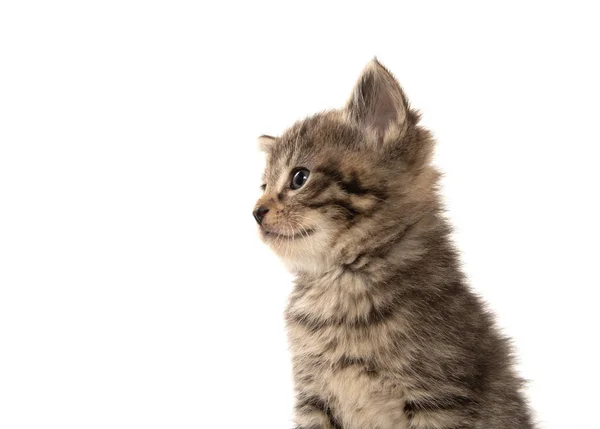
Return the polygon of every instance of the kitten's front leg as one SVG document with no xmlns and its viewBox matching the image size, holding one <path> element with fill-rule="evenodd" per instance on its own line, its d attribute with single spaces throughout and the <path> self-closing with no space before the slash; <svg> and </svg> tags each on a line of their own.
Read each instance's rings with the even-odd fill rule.
<svg viewBox="0 0 600 429">
<path fill-rule="evenodd" d="M 295 410 L 295 421 L 296 425 L 295 429 L 343 429 L 340 425 L 336 423 L 327 404 L 319 398 L 310 396 L 312 397 L 301 397 L 297 399 Z"/>
</svg>

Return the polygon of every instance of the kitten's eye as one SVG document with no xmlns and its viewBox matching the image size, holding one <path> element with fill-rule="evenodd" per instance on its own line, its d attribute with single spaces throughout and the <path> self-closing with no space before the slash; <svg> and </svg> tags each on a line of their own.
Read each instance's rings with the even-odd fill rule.
<svg viewBox="0 0 600 429">
<path fill-rule="evenodd" d="M 309 172 L 307 169 L 301 168 L 297 168 L 299 169 L 295 169 L 292 173 L 292 178 L 290 186 L 292 190 L 293 189 L 296 190 L 302 187 L 306 182 L 309 176 Z"/>
<path fill-rule="evenodd" d="M 266 184 L 262 184 L 260 187 L 261 190 L 264 191 L 266 190 Z"/>
</svg>

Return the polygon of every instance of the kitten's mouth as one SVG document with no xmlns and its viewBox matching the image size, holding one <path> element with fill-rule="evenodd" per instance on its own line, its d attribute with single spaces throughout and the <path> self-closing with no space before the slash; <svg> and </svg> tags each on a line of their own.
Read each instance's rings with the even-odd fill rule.
<svg viewBox="0 0 600 429">
<path fill-rule="evenodd" d="M 267 230 L 263 228 L 260 228 L 261 234 L 264 239 L 271 239 L 292 240 L 306 238 L 315 232 L 315 230 L 310 228 L 298 233 L 287 235 L 289 234 L 282 234 L 272 231 Z"/>
</svg>

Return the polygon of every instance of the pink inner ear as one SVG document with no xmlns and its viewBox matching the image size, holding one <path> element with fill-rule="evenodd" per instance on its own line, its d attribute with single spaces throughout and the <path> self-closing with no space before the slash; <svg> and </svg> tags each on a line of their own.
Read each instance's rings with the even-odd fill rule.
<svg viewBox="0 0 600 429">
<path fill-rule="evenodd" d="M 398 122 L 399 118 L 399 109 L 396 102 L 387 94 L 385 95 L 380 95 L 374 107 L 375 110 L 370 119 L 371 123 L 366 125 L 376 130 L 378 135 L 382 135 L 389 127 L 391 123 Z"/>
<path fill-rule="evenodd" d="M 402 125 L 406 118 L 407 103 L 400 86 L 394 77 L 378 61 L 374 60 L 367 66 L 356 85 L 347 107 L 353 118 L 366 127 L 373 129 L 379 136 L 383 136 L 391 124 Z"/>
</svg>

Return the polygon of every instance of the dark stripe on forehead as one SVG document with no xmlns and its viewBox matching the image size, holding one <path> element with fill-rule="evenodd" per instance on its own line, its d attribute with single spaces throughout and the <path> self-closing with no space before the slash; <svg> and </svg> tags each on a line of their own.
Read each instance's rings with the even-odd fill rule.
<svg viewBox="0 0 600 429">
<path fill-rule="evenodd" d="M 307 120 L 297 123 L 282 136 L 279 138 L 280 142 L 278 146 L 278 150 L 274 158 L 284 161 L 284 166 L 290 167 L 294 158 L 299 151 L 303 152 L 310 149 L 314 144 L 310 138 L 306 138 L 306 135 L 311 125 L 310 125 Z"/>
<path fill-rule="evenodd" d="M 288 166 L 291 164 L 292 158 L 294 154 L 294 152 L 292 148 L 290 147 L 288 150 L 287 156 L 285 162 L 284 166 Z"/>
</svg>

